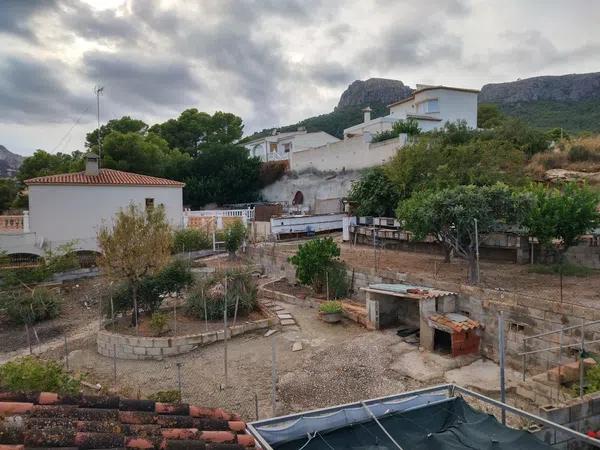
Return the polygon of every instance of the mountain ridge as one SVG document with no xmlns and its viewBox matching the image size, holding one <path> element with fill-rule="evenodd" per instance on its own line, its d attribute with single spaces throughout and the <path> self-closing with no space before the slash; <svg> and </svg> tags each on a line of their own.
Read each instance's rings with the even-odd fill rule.
<svg viewBox="0 0 600 450">
<path fill-rule="evenodd" d="M 4 146 L 0 144 L 0 178 L 14 177 L 22 162 L 24 158 L 23 156 L 14 153 L 10 151 Z"/>
</svg>

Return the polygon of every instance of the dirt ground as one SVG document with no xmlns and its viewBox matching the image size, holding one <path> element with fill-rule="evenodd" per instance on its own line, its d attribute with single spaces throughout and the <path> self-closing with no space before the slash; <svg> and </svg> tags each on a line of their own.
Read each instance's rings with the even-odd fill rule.
<svg viewBox="0 0 600 450">
<path fill-rule="evenodd" d="M 437 279 L 459 283 L 467 283 L 467 262 L 455 257 L 451 263 L 444 263 L 441 256 L 398 250 L 377 250 L 377 258 L 371 247 L 340 242 L 341 257 L 349 266 L 362 269 L 371 269 L 410 273 L 414 277 L 420 277 L 428 279 Z M 561 294 L 560 280 L 559 275 L 530 273 L 527 265 L 483 260 L 480 264 L 481 281 L 480 286 L 488 288 L 509 291 L 540 298 L 559 301 Z M 600 300 L 600 270 L 598 273 L 585 277 L 563 277 L 562 289 L 564 302 L 594 307 L 598 305 Z M 292 254 L 296 251 L 297 243 L 277 244 L 277 251 Z"/>
<path fill-rule="evenodd" d="M 99 312 L 100 298 L 105 287 L 106 282 L 99 278 L 79 280 L 75 282 L 64 284 L 57 288 L 63 299 L 61 314 L 58 318 L 37 324 L 30 329 L 30 337 L 33 348 L 72 332 L 83 325 L 92 321 L 99 321 Z M 0 353 L 9 353 L 27 347 L 28 343 L 24 326 L 10 323 L 7 319 L 0 316 Z"/>
</svg>

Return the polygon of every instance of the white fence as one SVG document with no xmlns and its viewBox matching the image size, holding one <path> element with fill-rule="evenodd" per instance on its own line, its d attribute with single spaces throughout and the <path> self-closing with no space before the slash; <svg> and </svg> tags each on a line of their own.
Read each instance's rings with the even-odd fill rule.
<svg viewBox="0 0 600 450">
<path fill-rule="evenodd" d="M 249 222 L 253 221 L 255 217 L 255 212 L 254 208 L 248 208 L 246 209 L 218 210 L 200 210 L 194 211 L 188 210 L 184 210 L 183 215 L 183 224 L 184 228 L 188 228 L 190 221 L 196 218 L 215 218 L 216 222 L 216 229 L 223 229 L 224 225 L 223 222 L 223 218 L 228 217 L 226 218 L 236 217 L 241 219 L 243 224 L 247 226 Z"/>
</svg>

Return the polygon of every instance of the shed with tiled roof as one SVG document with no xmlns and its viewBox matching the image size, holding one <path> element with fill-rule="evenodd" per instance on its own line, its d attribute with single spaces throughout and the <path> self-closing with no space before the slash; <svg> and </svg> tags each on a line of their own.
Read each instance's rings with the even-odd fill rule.
<svg viewBox="0 0 600 450">
<path fill-rule="evenodd" d="M 254 438 L 246 433 L 246 424 L 235 414 L 227 413 L 221 409 L 207 408 L 184 404 L 174 404 L 124 398 L 116 396 L 59 395 L 55 393 L 0 393 L 0 450 L 21 450 L 29 448 L 105 449 L 110 448 L 214 450 L 242 450 L 255 446 Z"/>
</svg>

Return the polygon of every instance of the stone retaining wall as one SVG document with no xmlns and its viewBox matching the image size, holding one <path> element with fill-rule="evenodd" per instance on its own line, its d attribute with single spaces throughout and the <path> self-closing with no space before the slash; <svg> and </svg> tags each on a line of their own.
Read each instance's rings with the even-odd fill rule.
<svg viewBox="0 0 600 450">
<path fill-rule="evenodd" d="M 129 336 L 110 332 L 105 329 L 97 333 L 97 349 L 100 354 L 110 357 L 115 356 L 120 359 L 135 359 L 139 360 L 158 359 L 169 356 L 173 356 L 189 352 L 201 346 L 224 340 L 225 335 L 224 330 L 208 332 L 198 334 L 173 337 L 145 337 Z M 228 337 L 232 337 L 251 331 L 268 328 L 278 323 L 277 318 L 266 318 L 251 322 L 245 322 L 229 328 Z"/>
</svg>

